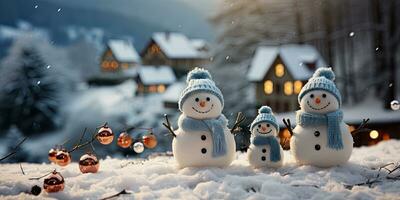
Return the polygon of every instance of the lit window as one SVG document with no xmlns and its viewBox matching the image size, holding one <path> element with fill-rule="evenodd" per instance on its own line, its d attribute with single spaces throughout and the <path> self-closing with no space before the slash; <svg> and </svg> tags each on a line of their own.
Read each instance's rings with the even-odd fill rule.
<svg viewBox="0 0 400 200">
<path fill-rule="evenodd" d="M 299 94 L 302 88 L 302 84 L 303 85 L 301 81 L 295 81 L 294 84 L 294 90 L 295 94 Z"/>
<path fill-rule="evenodd" d="M 111 64 L 111 68 L 113 69 L 117 69 L 118 67 L 118 63 L 116 61 L 112 61 Z"/>
<path fill-rule="evenodd" d="M 127 63 L 123 63 L 122 66 L 124 69 L 128 69 L 129 68 L 129 64 Z"/>
<path fill-rule="evenodd" d="M 158 92 L 157 91 L 157 86 L 156 85 L 153 85 L 149 86 L 149 87 L 148 91 L 152 93 Z"/>
<path fill-rule="evenodd" d="M 268 80 L 264 82 L 264 90 L 265 94 L 271 94 L 273 91 L 273 82 L 270 80 Z"/>
<path fill-rule="evenodd" d="M 165 90 L 165 86 L 164 85 L 160 85 L 157 87 L 157 91 L 160 93 L 163 93 Z"/>
<path fill-rule="evenodd" d="M 372 130 L 370 133 L 370 138 L 373 139 L 377 139 L 379 136 L 379 132 L 375 130 Z"/>
<path fill-rule="evenodd" d="M 284 91 L 285 95 L 292 95 L 293 91 L 293 85 L 291 81 L 286 81 L 284 84 Z"/>
<path fill-rule="evenodd" d="M 285 72 L 284 70 L 285 70 L 283 65 L 281 64 L 277 64 L 275 67 L 275 74 L 277 77 L 281 77 L 283 76 Z"/>
</svg>

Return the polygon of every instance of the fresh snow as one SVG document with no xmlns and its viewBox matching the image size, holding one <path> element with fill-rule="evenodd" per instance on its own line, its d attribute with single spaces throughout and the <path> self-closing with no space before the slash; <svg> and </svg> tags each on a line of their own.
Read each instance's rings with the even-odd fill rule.
<svg viewBox="0 0 400 200">
<path fill-rule="evenodd" d="M 108 40 L 108 45 L 113 53 L 117 60 L 121 62 L 133 62 L 138 63 L 140 62 L 140 58 L 137 52 L 134 47 L 129 41 L 119 40 L 110 40 L 109 42 Z"/>
<path fill-rule="evenodd" d="M 148 85 L 162 84 L 166 84 L 168 85 L 173 83 L 177 80 L 176 79 L 175 75 L 171 67 L 167 66 L 141 66 L 138 70 L 138 75 L 143 84 Z"/>
<path fill-rule="evenodd" d="M 168 87 L 168 88 L 163 95 L 163 101 L 170 102 L 178 102 L 180 97 L 181 92 L 185 89 L 186 85 L 186 83 L 184 82 L 176 82 Z"/>
<path fill-rule="evenodd" d="M 326 64 L 322 57 L 314 47 L 310 45 L 282 45 L 280 46 L 262 46 L 257 48 L 255 55 L 251 63 L 249 71 L 247 75 L 249 81 L 261 81 L 269 70 L 271 66 L 277 57 L 278 56 L 281 58 L 283 63 L 290 72 L 291 75 L 297 80 L 305 80 L 311 77 L 313 73 L 313 71 L 307 68 L 306 63 L 316 62 L 316 67 L 326 67 Z"/>
<path fill-rule="evenodd" d="M 155 199 L 159 198 L 166 199 L 374 199 L 378 198 L 387 199 L 398 199 L 400 194 L 400 181 L 394 181 L 383 178 L 387 175 L 383 169 L 380 173 L 382 182 L 374 184 L 370 187 L 365 185 L 350 187 L 345 186 L 364 183 L 369 179 L 373 179 L 377 176 L 379 167 L 392 162 L 400 163 L 400 141 L 396 140 L 383 141 L 376 146 L 355 148 L 349 163 L 340 166 L 329 168 L 320 168 L 309 166 L 297 166 L 289 152 L 285 151 L 285 162 L 284 167 L 277 169 L 254 169 L 249 166 L 244 153 L 237 153 L 237 158 L 232 165 L 224 169 L 216 168 L 190 168 L 178 169 L 175 160 L 168 154 L 153 156 L 146 160 L 136 159 L 116 159 L 108 157 L 100 161 L 100 172 L 95 174 L 81 174 L 76 161 L 63 169 L 53 164 L 39 164 L 21 163 L 26 175 L 22 175 L 18 164 L 0 164 L 0 199 L 97 199 L 106 197 L 126 189 L 133 194 L 119 196 L 124 199 Z M 43 192 L 37 197 L 24 193 L 36 184 L 42 185 L 42 180 L 27 180 L 31 177 L 37 177 L 49 172 L 56 168 L 65 178 L 66 186 L 63 192 L 49 194 Z"/>
<path fill-rule="evenodd" d="M 180 33 L 172 32 L 157 32 L 159 33 L 154 33 L 152 38 L 160 47 L 163 52 L 170 58 L 202 58 L 203 54 L 196 49 L 188 38 L 184 35 Z"/>
</svg>

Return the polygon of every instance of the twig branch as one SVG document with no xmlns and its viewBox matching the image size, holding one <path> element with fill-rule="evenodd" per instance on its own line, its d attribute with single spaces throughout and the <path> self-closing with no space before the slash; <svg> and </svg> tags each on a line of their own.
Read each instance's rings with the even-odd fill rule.
<svg viewBox="0 0 400 200">
<path fill-rule="evenodd" d="M 53 170 L 55 171 L 52 171 L 44 175 L 39 177 L 34 177 L 28 179 L 30 180 L 39 180 L 44 177 L 47 176 L 57 170 Z"/>
<path fill-rule="evenodd" d="M 25 175 L 25 172 L 24 171 L 21 163 L 19 163 L 20 167 L 20 169 L 23 175 Z"/>
<path fill-rule="evenodd" d="M 288 130 L 291 135 L 292 137 L 293 135 L 293 130 L 291 124 L 290 119 L 282 119 L 283 123 L 284 123 Z"/>
<path fill-rule="evenodd" d="M 171 125 L 169 121 L 168 116 L 166 113 L 164 116 L 166 121 L 167 122 L 162 124 L 168 129 L 168 130 L 173 137 L 176 137 L 176 134 L 175 134 Z"/>
<path fill-rule="evenodd" d="M 241 113 L 243 112 L 239 112 L 237 115 L 235 122 L 233 126 L 230 131 L 233 134 L 235 134 L 235 132 L 240 131 L 239 128 L 240 124 L 247 118 Z"/>
<path fill-rule="evenodd" d="M 372 129 L 365 128 L 366 125 L 370 119 L 368 117 L 367 119 L 363 119 L 362 123 L 357 128 L 350 133 L 353 135 L 358 134 L 358 133 L 370 131 Z"/>
<path fill-rule="evenodd" d="M 125 189 L 120 192 L 116 194 L 112 195 L 111 196 L 100 199 L 101 200 L 106 200 L 111 199 L 115 197 L 117 197 L 121 195 L 127 194 L 131 194 L 129 191 L 128 193 Z"/>
<path fill-rule="evenodd" d="M 0 158 L 0 162 L 12 156 L 18 152 L 19 148 L 22 144 L 23 143 L 27 140 L 27 137 L 24 137 L 26 138 L 22 138 L 24 139 L 18 143 L 13 149 L 12 152 L 11 152 L 2 158 Z"/>
<path fill-rule="evenodd" d="M 70 151 L 67 152 L 70 153 L 85 146 L 90 144 L 96 139 L 97 133 L 93 134 L 92 138 L 90 138 L 92 139 L 84 143 L 81 143 L 83 139 L 84 134 L 85 135 L 87 128 L 85 128 L 83 133 L 80 138 L 79 143 L 73 147 Z"/>
</svg>

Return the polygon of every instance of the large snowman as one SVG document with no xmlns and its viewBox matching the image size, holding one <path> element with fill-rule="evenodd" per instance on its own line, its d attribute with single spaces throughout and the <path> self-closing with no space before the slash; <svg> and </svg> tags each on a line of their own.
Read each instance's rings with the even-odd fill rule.
<svg viewBox="0 0 400 200">
<path fill-rule="evenodd" d="M 259 113 L 255 119 L 252 123 L 250 127 L 251 134 L 251 143 L 247 152 L 248 159 L 251 166 L 255 168 L 268 167 L 272 167 L 274 168 L 282 166 L 283 160 L 283 150 L 278 141 L 276 137 L 277 137 L 279 131 L 279 127 L 273 114 L 271 108 L 267 106 L 264 106 L 259 109 Z"/>
<path fill-rule="evenodd" d="M 178 103 L 179 108 L 182 113 L 178 120 L 178 128 L 175 132 L 175 136 L 172 143 L 173 154 L 180 168 L 189 167 L 225 167 L 231 164 L 235 157 L 235 143 L 234 136 L 227 127 L 228 121 L 222 113 L 224 102 L 222 93 L 213 81 L 208 71 L 201 68 L 196 68 L 187 74 L 187 86 L 182 92 Z"/>
<path fill-rule="evenodd" d="M 297 126 L 293 129 L 293 135 L 290 144 L 292 154 L 299 164 L 307 164 L 322 167 L 328 167 L 342 164 L 348 161 L 351 155 L 353 147 L 353 139 L 348 127 L 343 121 L 343 114 L 340 109 L 341 103 L 341 95 L 334 83 L 335 76 L 331 68 L 319 68 L 309 80 L 302 89 L 298 97 L 300 109 L 296 114 L 296 122 Z"/>
</svg>

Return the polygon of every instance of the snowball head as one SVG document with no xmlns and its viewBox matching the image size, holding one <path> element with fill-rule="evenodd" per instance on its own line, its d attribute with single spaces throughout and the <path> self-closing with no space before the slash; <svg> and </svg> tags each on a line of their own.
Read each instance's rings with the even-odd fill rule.
<svg viewBox="0 0 400 200">
<path fill-rule="evenodd" d="M 302 98 L 300 102 L 300 106 L 301 110 L 307 112 L 312 113 L 323 114 L 335 111 L 339 109 L 339 102 L 335 96 L 329 92 L 328 92 L 324 90 L 314 90 L 309 92 Z"/>
<path fill-rule="evenodd" d="M 333 71 L 332 72 L 332 68 L 318 68 L 313 75 L 313 78 L 322 77 L 324 77 L 328 79 L 329 80 L 334 81 L 335 79 L 335 75 Z"/>
<path fill-rule="evenodd" d="M 251 132 L 253 136 L 271 136 L 269 135 L 277 136 L 277 130 L 274 125 L 270 124 L 272 123 L 265 122 L 261 122 L 254 126 Z"/>
<path fill-rule="evenodd" d="M 220 100 L 217 96 L 207 92 L 197 92 L 189 95 L 182 105 L 182 112 L 187 116 L 196 119 L 213 119 L 218 117 L 221 115 L 223 107 Z"/>
<path fill-rule="evenodd" d="M 196 67 L 196 68 L 192 70 L 188 73 L 186 82 L 189 83 L 191 80 L 196 79 L 208 79 L 212 80 L 212 77 L 210 73 L 206 70 L 205 69 Z"/>
</svg>

